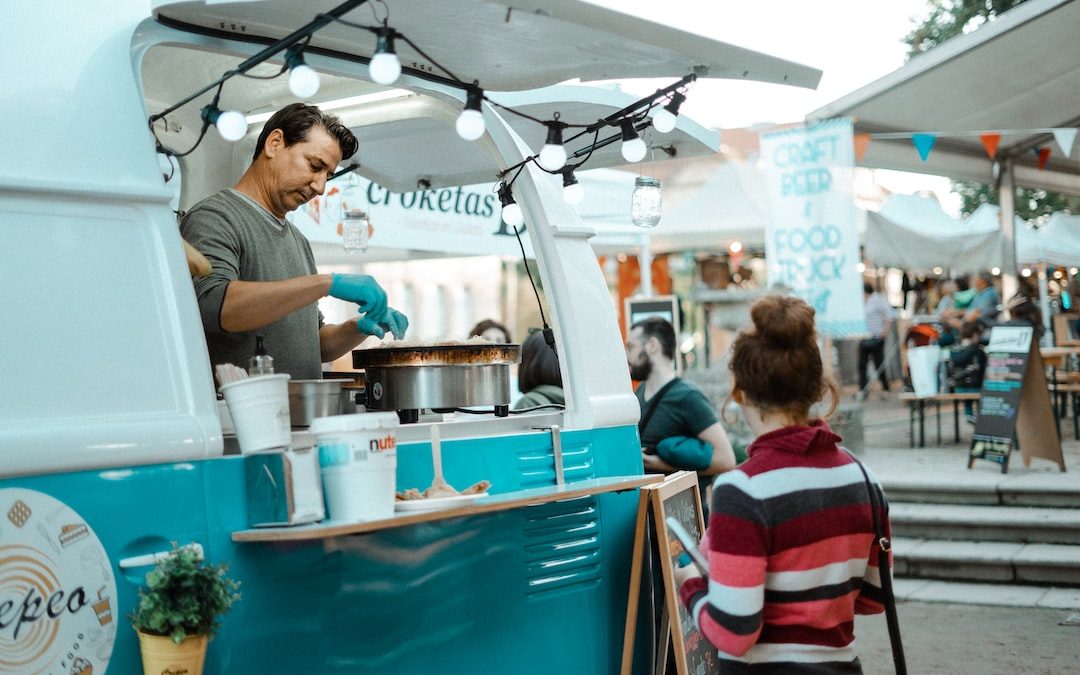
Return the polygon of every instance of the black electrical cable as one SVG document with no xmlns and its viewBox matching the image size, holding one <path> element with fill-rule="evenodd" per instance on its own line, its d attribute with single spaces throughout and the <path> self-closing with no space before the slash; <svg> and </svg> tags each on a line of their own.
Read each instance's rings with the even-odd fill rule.
<svg viewBox="0 0 1080 675">
<path fill-rule="evenodd" d="M 552 403 L 520 409 L 507 411 L 511 415 L 516 415 L 544 409 L 565 410 L 565 405 Z M 494 414 L 494 408 L 486 409 L 452 408 L 454 412 L 477 415 L 485 415 Z"/>
<path fill-rule="evenodd" d="M 557 355 L 557 351 L 554 333 L 547 321 L 542 303 L 530 269 L 528 264 L 528 260 L 525 252 L 519 229 L 515 225 L 514 230 L 522 255 L 523 264 L 536 299 L 541 317 L 543 335 L 546 343 L 553 352 Z"/>
</svg>

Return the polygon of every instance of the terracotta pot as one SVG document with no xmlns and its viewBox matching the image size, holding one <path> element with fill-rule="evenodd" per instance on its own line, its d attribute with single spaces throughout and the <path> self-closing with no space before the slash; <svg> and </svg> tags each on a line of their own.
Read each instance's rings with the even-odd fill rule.
<svg viewBox="0 0 1080 675">
<path fill-rule="evenodd" d="M 202 675 L 207 647 L 207 635 L 188 636 L 178 646 L 169 637 L 151 635 L 138 630 L 144 675 Z"/>
</svg>

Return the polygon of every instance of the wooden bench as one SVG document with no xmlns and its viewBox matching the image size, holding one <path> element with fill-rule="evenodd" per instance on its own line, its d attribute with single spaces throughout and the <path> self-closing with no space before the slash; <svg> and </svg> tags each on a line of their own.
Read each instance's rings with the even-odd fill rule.
<svg viewBox="0 0 1080 675">
<path fill-rule="evenodd" d="M 925 447 L 925 415 L 927 404 L 932 405 L 936 408 L 938 445 L 942 444 L 941 417 L 941 404 L 952 401 L 954 410 L 954 442 L 960 443 L 959 407 L 961 402 L 976 402 L 980 400 L 980 392 L 956 392 L 942 393 L 921 397 L 912 392 L 904 392 L 899 395 L 899 400 L 906 403 L 909 408 L 909 437 L 911 447 L 915 447 L 915 423 L 917 418 L 919 433 L 919 447 Z"/>
</svg>

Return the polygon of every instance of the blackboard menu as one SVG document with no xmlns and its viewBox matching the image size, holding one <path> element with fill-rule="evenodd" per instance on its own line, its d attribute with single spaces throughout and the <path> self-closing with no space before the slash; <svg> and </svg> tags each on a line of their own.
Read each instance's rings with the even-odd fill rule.
<svg viewBox="0 0 1080 675">
<path fill-rule="evenodd" d="M 686 660 L 686 674 L 717 672 L 717 650 L 697 629 L 693 619 L 675 592 L 675 601 L 679 618 L 677 626 L 672 626 L 680 632 L 683 652 Z M 695 480 L 690 490 L 681 490 L 663 501 L 663 510 L 667 517 L 674 517 L 696 541 L 700 541 L 702 533 L 699 523 L 701 511 L 698 501 L 697 481 Z M 684 550 L 677 538 L 668 534 L 668 554 L 673 566 L 679 565 L 678 560 L 682 555 Z M 667 528 L 662 519 L 660 526 Z"/>
<path fill-rule="evenodd" d="M 975 459 L 989 460 L 1005 466 L 1014 443 L 1017 420 L 1020 409 L 1024 383 L 1033 339 L 1033 328 L 1025 326 L 999 326 L 993 328 L 987 348 L 987 365 L 980 395 L 980 403 L 974 431 L 969 464 Z"/>
</svg>

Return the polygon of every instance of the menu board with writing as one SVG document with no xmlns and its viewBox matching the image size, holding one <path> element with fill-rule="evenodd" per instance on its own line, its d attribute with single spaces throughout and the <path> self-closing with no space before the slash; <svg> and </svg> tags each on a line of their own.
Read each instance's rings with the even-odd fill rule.
<svg viewBox="0 0 1080 675">
<path fill-rule="evenodd" d="M 968 463 L 970 469 L 977 458 L 1000 464 L 1003 473 L 1007 471 L 1009 455 L 1017 443 L 1022 451 L 1025 466 L 1030 465 L 1031 457 L 1036 456 L 1056 461 L 1064 471 L 1064 462 L 1058 434 L 1046 431 L 1056 429 L 1043 364 L 1032 326 L 996 326 L 992 330 L 987 350 L 987 363 Z"/>
</svg>

